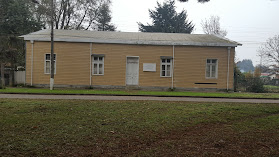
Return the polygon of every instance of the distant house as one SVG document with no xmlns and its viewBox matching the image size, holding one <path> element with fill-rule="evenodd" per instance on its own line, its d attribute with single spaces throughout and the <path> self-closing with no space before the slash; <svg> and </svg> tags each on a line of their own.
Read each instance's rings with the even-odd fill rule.
<svg viewBox="0 0 279 157">
<path fill-rule="evenodd" d="M 212 35 L 196 34 L 160 33 L 138 33 L 116 32 L 81 31 L 73 30 L 55 30 L 54 58 L 55 62 L 55 87 L 86 87 L 90 86 L 98 88 L 119 88 L 134 87 L 142 89 L 167 89 L 171 88 L 182 89 L 233 89 L 233 77 L 235 50 L 239 43 Z M 31 85 L 40 86 L 49 86 L 50 74 L 50 30 L 43 30 L 22 36 L 26 42 L 26 83 Z"/>
<path fill-rule="evenodd" d="M 261 73 L 260 77 L 262 81 L 266 84 L 270 82 L 271 78 L 270 80 L 269 74 L 271 73 Z"/>
<path fill-rule="evenodd" d="M 270 74 L 271 73 L 261 73 L 261 77 L 268 77 Z"/>
<path fill-rule="evenodd" d="M 272 81 L 274 79 L 279 79 L 279 73 L 273 73 L 268 75 Z"/>
</svg>

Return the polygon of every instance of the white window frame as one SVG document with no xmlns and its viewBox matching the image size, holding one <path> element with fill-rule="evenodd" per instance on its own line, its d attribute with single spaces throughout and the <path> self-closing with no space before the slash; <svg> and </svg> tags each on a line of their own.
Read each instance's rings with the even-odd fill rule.
<svg viewBox="0 0 279 157">
<path fill-rule="evenodd" d="M 205 73 L 205 78 L 208 79 L 217 79 L 218 77 L 218 59 L 214 58 L 208 58 L 207 60 L 206 58 Z M 212 66 L 215 65 L 215 77 L 212 77 Z M 207 68 L 208 64 L 209 64 L 210 67 L 209 72 L 210 70 L 210 75 L 211 76 L 207 77 Z M 212 63 L 212 60 L 216 60 L 216 63 Z M 210 63 L 208 63 L 206 62 L 209 60 L 211 60 Z"/>
<path fill-rule="evenodd" d="M 160 77 L 172 77 L 172 69 L 173 71 L 172 66 L 173 66 L 172 63 L 173 59 L 171 58 L 160 58 L 161 62 L 160 60 Z M 170 65 L 170 76 L 163 76 L 162 75 L 162 70 L 163 72 L 162 67 L 164 64 L 166 69 L 168 68 L 167 67 L 167 65 Z M 170 59 L 170 63 L 166 63 L 168 62 L 163 63 L 163 59 L 165 59 L 167 62 L 167 59 Z M 165 74 L 166 75 L 167 73 L 165 71 Z M 166 71 L 168 70 L 166 70 L 164 70 Z"/>
<path fill-rule="evenodd" d="M 104 75 L 104 61 L 105 57 L 104 56 L 92 55 L 92 75 Z M 99 65 L 102 64 L 103 65 L 102 68 L 103 73 L 101 74 L 99 74 Z M 94 64 L 97 64 L 97 74 L 94 74 Z M 94 57 L 98 57 L 98 61 L 96 61 L 95 62 Z M 102 57 L 102 61 L 99 60 L 100 57 Z"/>
<path fill-rule="evenodd" d="M 45 53 L 44 56 L 44 74 L 52 74 L 51 73 L 51 53 L 50 53 Z M 54 53 L 55 57 L 54 64 L 54 74 L 56 74 L 56 63 L 57 57 L 56 53 Z M 50 62 L 50 72 L 48 73 L 46 71 L 46 62 Z M 48 60 L 47 61 L 46 56 L 48 54 L 50 55 L 50 60 Z"/>
</svg>

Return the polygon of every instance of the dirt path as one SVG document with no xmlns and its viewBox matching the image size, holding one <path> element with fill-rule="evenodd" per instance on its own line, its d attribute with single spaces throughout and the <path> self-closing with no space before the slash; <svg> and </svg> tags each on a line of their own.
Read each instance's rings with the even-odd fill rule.
<svg viewBox="0 0 279 157">
<path fill-rule="evenodd" d="M 0 94 L 0 98 L 21 99 L 71 99 L 92 100 L 141 100 L 162 101 L 178 101 L 199 102 L 232 102 L 253 103 L 272 103 L 279 104 L 279 100 L 263 99 L 239 99 L 219 98 L 202 98 L 182 97 L 161 97 L 141 96 L 106 96 L 86 95 L 51 95 L 21 94 Z"/>
</svg>

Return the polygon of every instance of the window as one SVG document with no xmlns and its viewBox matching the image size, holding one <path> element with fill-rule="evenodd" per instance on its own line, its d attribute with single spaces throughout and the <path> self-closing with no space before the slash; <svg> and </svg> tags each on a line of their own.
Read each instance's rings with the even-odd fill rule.
<svg viewBox="0 0 279 157">
<path fill-rule="evenodd" d="M 206 78 L 217 78 L 217 68 L 218 66 L 217 59 L 207 59 L 206 68 Z"/>
<path fill-rule="evenodd" d="M 92 74 L 95 75 L 104 75 L 104 56 L 102 55 L 93 55 L 92 64 L 92 72 L 93 70 Z"/>
<path fill-rule="evenodd" d="M 171 77 L 172 69 L 172 59 L 170 58 L 165 58 L 161 57 L 161 77 Z"/>
<path fill-rule="evenodd" d="M 51 54 L 45 54 L 45 74 L 50 74 L 51 72 Z M 54 54 L 54 74 L 56 74 L 56 54 Z"/>
</svg>

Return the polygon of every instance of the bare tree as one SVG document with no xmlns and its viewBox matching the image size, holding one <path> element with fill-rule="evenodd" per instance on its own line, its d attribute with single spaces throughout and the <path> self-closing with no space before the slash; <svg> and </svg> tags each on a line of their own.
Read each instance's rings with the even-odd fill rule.
<svg viewBox="0 0 279 157">
<path fill-rule="evenodd" d="M 211 0 L 198 0 L 199 3 L 209 2 Z M 178 0 L 181 2 L 188 2 L 188 0 Z"/>
<path fill-rule="evenodd" d="M 220 17 L 218 16 L 212 16 L 208 19 L 207 19 L 201 23 L 203 30 L 205 34 L 210 34 L 219 35 L 223 37 L 225 37 L 227 35 L 227 31 L 223 29 L 221 29 L 220 24 Z"/>
<path fill-rule="evenodd" d="M 108 4 L 112 2 L 109 0 L 55 0 L 54 5 L 55 10 L 54 19 L 54 28 L 57 29 L 69 29 L 84 30 L 95 29 L 96 27 L 96 21 L 100 13 L 100 9 L 103 4 Z M 44 22 L 45 26 L 48 27 L 50 26 L 50 1 L 48 0 L 40 0 L 38 4 L 34 4 L 34 11 L 35 15 L 34 15 L 38 21 Z"/>
<path fill-rule="evenodd" d="M 275 36 L 270 38 L 263 44 L 262 44 L 258 50 L 259 55 L 264 63 L 265 64 L 271 66 L 275 66 L 273 67 L 279 66 L 279 35 L 275 35 Z"/>
</svg>

